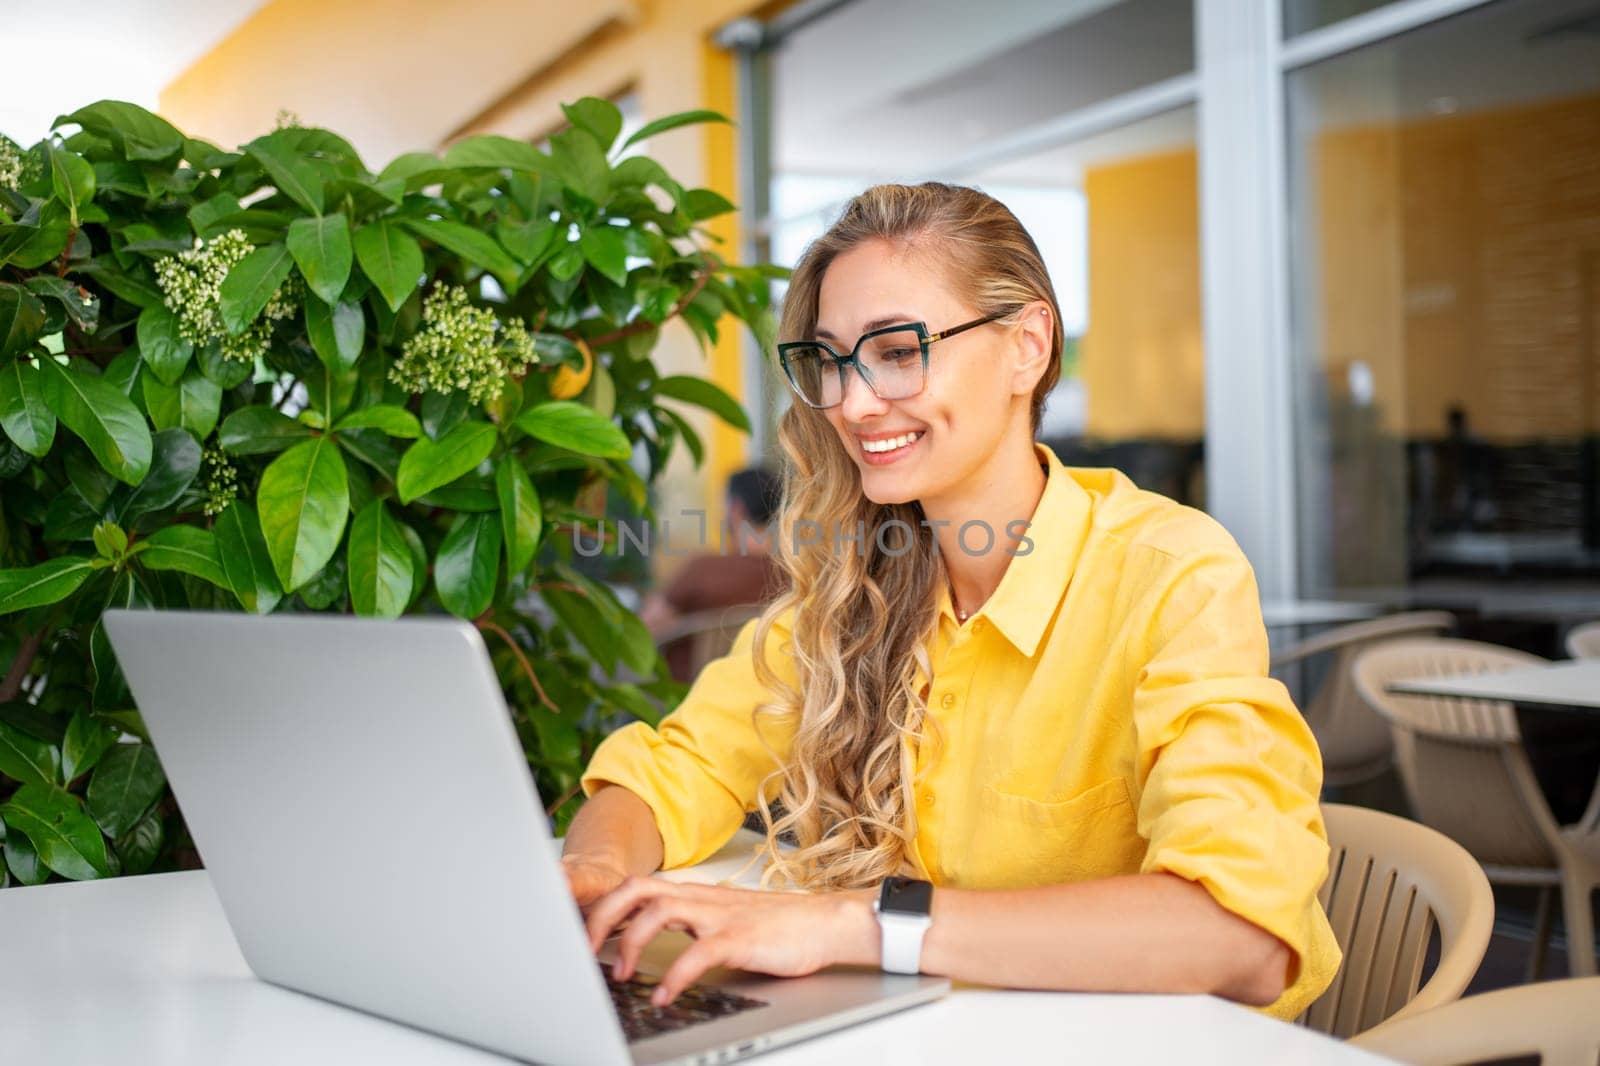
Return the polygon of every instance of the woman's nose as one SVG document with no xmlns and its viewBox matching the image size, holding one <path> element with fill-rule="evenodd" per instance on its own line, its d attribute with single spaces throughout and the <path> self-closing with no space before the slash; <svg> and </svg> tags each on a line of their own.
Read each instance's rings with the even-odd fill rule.
<svg viewBox="0 0 1600 1066">
<path fill-rule="evenodd" d="M 881 414 L 888 409 L 888 403 L 877 396 L 862 377 L 858 369 L 852 366 L 846 368 L 843 397 L 841 403 L 841 413 L 847 422 L 860 422 Z"/>
</svg>

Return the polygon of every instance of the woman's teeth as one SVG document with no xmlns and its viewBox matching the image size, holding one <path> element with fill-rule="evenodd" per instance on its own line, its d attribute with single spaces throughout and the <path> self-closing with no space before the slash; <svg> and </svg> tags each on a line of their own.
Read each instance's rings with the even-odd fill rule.
<svg viewBox="0 0 1600 1066">
<path fill-rule="evenodd" d="M 907 446 L 919 439 L 924 434 L 920 431 L 901 435 L 896 437 L 869 441 L 865 440 L 861 441 L 861 445 L 864 451 L 871 453 L 883 453 Z"/>
</svg>

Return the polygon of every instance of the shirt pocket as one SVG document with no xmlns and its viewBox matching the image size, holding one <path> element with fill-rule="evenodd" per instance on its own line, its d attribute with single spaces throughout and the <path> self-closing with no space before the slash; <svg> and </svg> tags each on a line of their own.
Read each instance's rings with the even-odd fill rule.
<svg viewBox="0 0 1600 1066">
<path fill-rule="evenodd" d="M 973 860 L 968 881 L 974 887 L 999 888 L 1029 887 L 1094 879 L 1137 872 L 1146 850 L 1146 841 L 1138 834 L 1136 816 L 1125 779 L 1120 776 L 1097 784 L 1071 798 L 1055 801 L 1037 800 L 985 785 L 979 795 L 979 818 L 969 855 Z"/>
</svg>

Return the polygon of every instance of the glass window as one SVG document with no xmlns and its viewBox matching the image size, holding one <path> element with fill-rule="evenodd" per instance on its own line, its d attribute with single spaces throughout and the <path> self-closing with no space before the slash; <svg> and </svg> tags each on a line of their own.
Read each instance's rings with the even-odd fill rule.
<svg viewBox="0 0 1600 1066">
<path fill-rule="evenodd" d="M 1562 0 L 1506 0 L 1295 72 L 1288 77 L 1293 290 L 1303 582 L 1311 593 L 1350 593 L 1462 574 L 1567 574 L 1600 569 L 1596 466 L 1600 385 L 1600 45 L 1593 5 Z"/>
<path fill-rule="evenodd" d="M 1283 0 L 1283 30 L 1285 37 L 1290 37 L 1386 6 L 1395 0 Z"/>
<path fill-rule="evenodd" d="M 1112 466 L 1128 474 L 1139 485 L 1203 507 L 1204 370 L 1199 263 L 1199 231 L 1195 108 L 1187 107 L 977 172 L 967 178 L 1010 206 L 1038 243 L 1055 286 L 1067 342 L 1061 382 L 1049 400 L 1040 434 L 1069 465 Z"/>
</svg>

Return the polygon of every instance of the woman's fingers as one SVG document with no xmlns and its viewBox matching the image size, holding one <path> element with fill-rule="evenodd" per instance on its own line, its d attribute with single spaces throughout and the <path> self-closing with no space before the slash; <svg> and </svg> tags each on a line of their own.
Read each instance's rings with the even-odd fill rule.
<svg viewBox="0 0 1600 1066">
<path fill-rule="evenodd" d="M 617 977 L 626 980 L 634 974 L 640 957 L 652 940 L 664 930 L 670 928 L 682 928 L 697 938 L 703 934 L 705 921 L 708 915 L 690 901 L 672 896 L 661 896 L 639 909 L 618 941 L 618 959 L 615 971 Z"/>
<path fill-rule="evenodd" d="M 676 958 L 663 975 L 651 998 L 652 1005 L 659 1007 L 669 1005 L 691 984 L 713 967 L 725 964 L 730 956 L 730 942 L 724 934 L 697 939 Z"/>
</svg>

